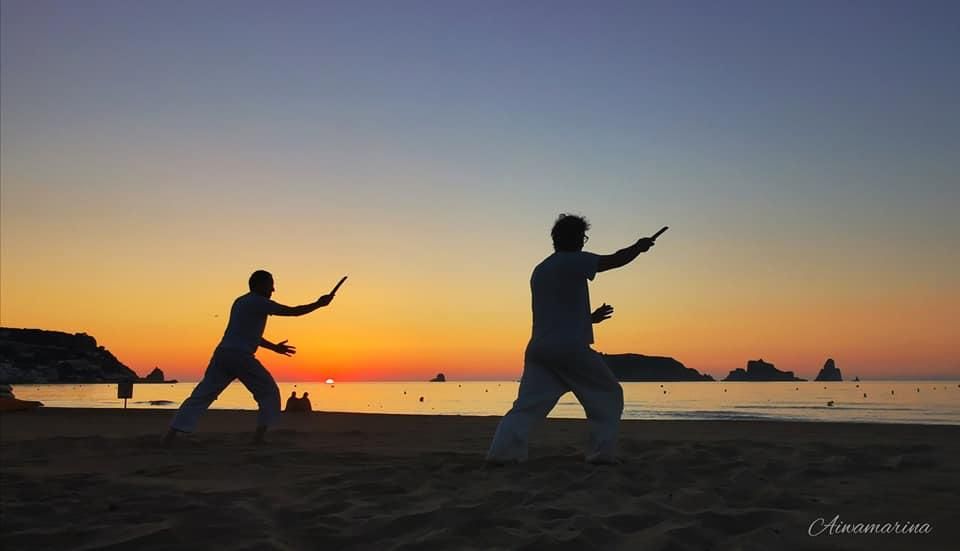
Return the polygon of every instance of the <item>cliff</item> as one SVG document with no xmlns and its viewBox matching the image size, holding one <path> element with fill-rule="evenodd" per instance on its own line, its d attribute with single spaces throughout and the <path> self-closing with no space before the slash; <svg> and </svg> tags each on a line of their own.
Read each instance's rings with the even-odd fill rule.
<svg viewBox="0 0 960 551">
<path fill-rule="evenodd" d="M 98 345 L 95 338 L 84 333 L 74 334 L 36 329 L 0 328 L 0 383 L 16 384 L 33 383 L 84 383 L 115 382 L 125 380 L 137 380 L 138 376 L 105 348 Z"/>
<path fill-rule="evenodd" d="M 761 382 L 784 381 L 804 381 L 804 379 L 797 378 L 792 371 L 783 371 L 776 369 L 773 364 L 765 362 L 761 359 L 748 361 L 746 370 L 739 368 L 732 370 L 723 381 L 740 381 Z"/>
<path fill-rule="evenodd" d="M 710 375 L 702 374 L 694 369 L 685 367 L 681 362 L 669 357 L 648 356 L 636 354 L 601 354 L 605 361 L 620 381 L 628 382 L 647 381 L 659 382 L 670 381 L 714 381 Z"/>
<path fill-rule="evenodd" d="M 836 367 L 833 358 L 826 360 L 825 364 L 816 377 L 814 381 L 843 381 L 840 369 Z"/>
</svg>

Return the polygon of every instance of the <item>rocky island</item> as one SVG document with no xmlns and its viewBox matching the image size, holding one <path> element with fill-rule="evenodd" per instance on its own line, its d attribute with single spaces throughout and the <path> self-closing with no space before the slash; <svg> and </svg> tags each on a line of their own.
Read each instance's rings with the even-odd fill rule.
<svg viewBox="0 0 960 551">
<path fill-rule="evenodd" d="M 792 371 L 783 371 L 776 369 L 774 365 L 760 359 L 748 361 L 746 370 L 739 368 L 732 370 L 724 380 L 725 381 L 771 382 L 778 381 L 804 381 L 805 379 L 796 377 Z"/>
<path fill-rule="evenodd" d="M 155 367 L 148 375 L 137 381 L 140 383 L 166 383 L 170 384 L 179 382 L 176 380 L 166 380 L 163 371 L 159 367 Z"/>
<path fill-rule="evenodd" d="M 663 382 L 686 381 L 714 381 L 710 375 L 700 373 L 694 369 L 688 368 L 678 361 L 670 357 L 648 356 L 637 354 L 601 354 L 604 360 L 620 381 L 627 382 Z"/>
<path fill-rule="evenodd" d="M 838 382 L 843 381 L 841 371 L 835 365 L 835 361 L 831 358 L 826 360 L 825 364 L 816 377 L 814 381 L 831 381 Z"/>
</svg>

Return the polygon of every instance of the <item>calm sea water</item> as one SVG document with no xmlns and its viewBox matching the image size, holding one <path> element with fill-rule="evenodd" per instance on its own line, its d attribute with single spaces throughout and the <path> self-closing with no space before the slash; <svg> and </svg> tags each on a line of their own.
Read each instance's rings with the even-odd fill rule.
<svg viewBox="0 0 960 551">
<path fill-rule="evenodd" d="M 960 424 L 960 380 L 948 381 L 905 381 L 758 383 L 691 382 L 661 383 L 624 383 L 625 419 L 718 419 L 879 422 L 888 423 Z M 314 410 L 334 412 L 355 412 L 484 416 L 505 414 L 516 396 L 518 383 L 513 381 L 453 382 L 440 383 L 412 382 L 363 382 L 327 384 L 320 382 L 279 383 L 283 400 L 293 391 L 309 392 Z M 114 408 L 123 407 L 115 384 L 86 384 L 82 385 L 16 385 L 13 390 L 18 398 L 43 401 L 49 407 L 85 407 Z M 136 385 L 128 408 L 175 409 L 192 391 L 194 383 Z M 242 385 L 234 382 L 211 407 L 223 409 L 256 409 L 256 403 Z M 550 415 L 560 418 L 584 418 L 584 413 L 573 395 L 567 393 Z"/>
</svg>

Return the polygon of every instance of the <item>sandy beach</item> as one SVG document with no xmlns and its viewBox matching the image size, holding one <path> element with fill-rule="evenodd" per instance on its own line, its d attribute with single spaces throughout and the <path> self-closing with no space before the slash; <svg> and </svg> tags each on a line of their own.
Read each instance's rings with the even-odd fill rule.
<svg viewBox="0 0 960 551">
<path fill-rule="evenodd" d="M 247 444 L 255 412 L 211 411 L 202 419 L 201 430 L 167 451 L 157 445 L 172 413 L 165 411 L 46 409 L 0 416 L 2 549 L 592 549 L 953 549 L 960 539 L 960 466 L 960 427 L 868 424 L 693 421 L 628 421 L 623 424 L 621 446 L 624 465 L 593 467 L 582 462 L 581 446 L 587 431 L 583 420 L 549 420 L 534 436 L 530 462 L 520 466 L 486 467 L 482 458 L 498 418 L 313 413 L 286 417 L 271 435 L 271 446 L 259 448 Z M 841 523 L 928 523 L 930 534 L 829 534 L 829 527 L 814 525 L 821 535 L 809 536 L 810 524 L 838 516 Z"/>
</svg>

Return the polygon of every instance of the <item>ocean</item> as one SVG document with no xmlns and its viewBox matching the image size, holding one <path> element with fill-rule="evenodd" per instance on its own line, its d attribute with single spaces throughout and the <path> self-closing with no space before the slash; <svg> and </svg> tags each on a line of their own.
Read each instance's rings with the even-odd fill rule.
<svg viewBox="0 0 960 551">
<path fill-rule="evenodd" d="M 960 425 L 960 380 L 926 381 L 813 382 L 711 382 L 623 383 L 625 402 L 623 419 L 765 420 L 941 424 Z M 294 390 L 301 394 L 308 391 L 314 411 L 373 413 L 485 416 L 501 416 L 510 408 L 519 384 L 514 381 L 449 381 L 442 383 L 412 382 L 352 382 L 329 384 L 322 382 L 279 382 L 283 402 Z M 123 400 L 117 399 L 117 384 L 49 384 L 45 385 L 13 385 L 17 398 L 42 401 L 47 407 L 123 408 Z M 189 394 L 196 383 L 135 384 L 133 398 L 128 401 L 128 408 L 175 409 Z M 213 405 L 213 409 L 256 409 L 256 401 L 238 381 L 229 386 Z M 584 418 L 584 411 L 571 393 L 562 397 L 550 416 L 558 418 Z"/>
</svg>

